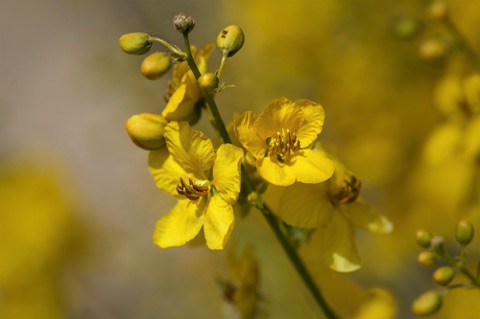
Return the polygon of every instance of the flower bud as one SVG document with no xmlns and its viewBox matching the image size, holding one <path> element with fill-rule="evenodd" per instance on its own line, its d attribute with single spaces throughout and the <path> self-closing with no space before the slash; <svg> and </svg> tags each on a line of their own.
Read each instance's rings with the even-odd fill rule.
<svg viewBox="0 0 480 319">
<path fill-rule="evenodd" d="M 418 20 L 411 18 L 402 18 L 398 20 L 397 20 L 393 26 L 393 32 L 395 36 L 401 39 L 411 39 L 415 37 L 420 31 L 422 27 L 422 25 Z"/>
<path fill-rule="evenodd" d="M 217 76 L 215 74 L 211 73 L 208 73 L 201 75 L 198 80 L 198 83 L 201 90 L 205 93 L 213 93 L 218 86 L 219 84 L 219 80 Z"/>
<path fill-rule="evenodd" d="M 432 251 L 439 254 L 442 254 L 444 250 L 444 238 L 441 236 L 440 236 L 437 235 L 432 237 L 431 244 Z"/>
<path fill-rule="evenodd" d="M 165 73 L 169 71 L 172 63 L 169 55 L 163 52 L 155 52 L 144 59 L 141 65 L 141 71 L 143 75 L 147 78 L 151 80 L 155 80 L 161 78 Z"/>
<path fill-rule="evenodd" d="M 193 30 L 195 26 L 195 22 L 192 17 L 188 16 L 188 18 L 185 14 L 181 13 L 178 13 L 180 14 L 175 15 L 173 20 L 173 24 L 176 30 L 183 34 L 187 34 Z"/>
<path fill-rule="evenodd" d="M 243 31 L 239 26 L 235 25 L 230 25 L 222 30 L 219 34 L 217 38 L 216 43 L 217 47 L 221 50 L 222 54 L 230 57 L 232 56 L 242 48 L 245 39 Z"/>
<path fill-rule="evenodd" d="M 432 234 L 422 229 L 423 230 L 418 230 L 416 234 L 416 240 L 417 244 L 423 248 L 428 248 L 430 247 L 432 238 Z"/>
<path fill-rule="evenodd" d="M 437 255 L 430 251 L 422 251 L 418 256 L 418 262 L 422 265 L 429 268 L 433 266 L 436 262 L 438 258 Z"/>
<path fill-rule="evenodd" d="M 427 63 L 431 65 L 441 65 L 446 59 L 449 52 L 449 48 L 446 42 L 438 39 L 430 39 L 421 44 L 419 51 L 420 57 Z"/>
<path fill-rule="evenodd" d="M 168 122 L 161 115 L 149 113 L 143 113 L 141 114 L 131 116 L 127 121 L 126 126 L 127 133 L 136 145 L 146 150 L 153 150 L 162 148 L 165 143 L 164 136 L 164 128 Z"/>
<path fill-rule="evenodd" d="M 150 36 L 145 33 L 138 32 L 134 33 L 130 33 L 122 35 L 119 39 L 119 44 L 121 49 L 125 52 L 129 54 L 141 55 L 147 53 L 150 49 L 152 45 L 152 41 L 150 40 Z"/>
<path fill-rule="evenodd" d="M 412 305 L 412 310 L 415 315 L 420 316 L 427 316 L 436 312 L 441 308 L 442 304 L 442 296 L 436 291 L 432 290 L 424 293 L 420 297 L 416 299 Z"/>
<path fill-rule="evenodd" d="M 458 222 L 455 232 L 455 237 L 458 243 L 464 246 L 469 244 L 473 238 L 474 234 L 474 230 L 473 226 L 469 221 L 465 220 L 462 220 Z"/>
<path fill-rule="evenodd" d="M 443 0 L 436 0 L 432 2 L 433 3 L 429 6 L 428 10 L 430 17 L 436 20 L 440 20 L 441 21 L 446 19 L 448 11 L 446 2 Z"/>
<path fill-rule="evenodd" d="M 433 274 L 433 278 L 438 285 L 444 286 L 448 285 L 452 280 L 455 274 L 455 272 L 453 268 L 449 266 L 445 266 L 437 269 Z"/>
</svg>

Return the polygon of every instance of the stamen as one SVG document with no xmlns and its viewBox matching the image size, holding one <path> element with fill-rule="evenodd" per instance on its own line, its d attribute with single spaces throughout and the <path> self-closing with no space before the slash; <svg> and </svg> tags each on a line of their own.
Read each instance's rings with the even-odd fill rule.
<svg viewBox="0 0 480 319">
<path fill-rule="evenodd" d="M 300 142 L 295 132 L 290 131 L 290 129 L 285 129 L 287 130 L 282 130 L 283 134 L 278 131 L 276 133 L 276 137 L 267 137 L 266 141 L 269 147 L 265 153 L 265 156 L 271 157 L 275 157 L 278 161 L 282 162 L 290 157 L 293 153 L 301 149 Z"/>
<path fill-rule="evenodd" d="M 188 180 L 188 185 L 185 184 L 185 182 L 182 177 L 180 177 L 179 182 L 176 188 L 177 193 L 186 197 L 187 198 L 191 200 L 198 200 L 199 198 L 207 195 L 209 191 L 209 187 L 201 184 L 197 181 L 194 182 L 192 175 L 189 175 Z"/>
</svg>

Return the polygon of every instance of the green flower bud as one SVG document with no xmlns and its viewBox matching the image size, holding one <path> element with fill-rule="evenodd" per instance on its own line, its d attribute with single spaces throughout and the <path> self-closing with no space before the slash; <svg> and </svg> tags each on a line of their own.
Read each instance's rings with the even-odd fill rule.
<svg viewBox="0 0 480 319">
<path fill-rule="evenodd" d="M 435 264 L 438 259 L 437 255 L 430 251 L 422 251 L 418 256 L 418 262 L 422 265 L 426 267 L 431 267 Z"/>
<path fill-rule="evenodd" d="M 428 291 L 423 294 L 413 302 L 412 306 L 412 310 L 415 315 L 420 316 L 427 316 L 432 314 L 436 312 L 441 308 L 442 304 L 442 296 L 436 291 Z"/>
<path fill-rule="evenodd" d="M 235 25 L 230 25 L 222 30 L 219 34 L 217 38 L 216 43 L 217 47 L 221 50 L 222 54 L 230 57 L 232 56 L 242 48 L 245 39 L 244 34 L 242 30 L 239 26 Z"/>
<path fill-rule="evenodd" d="M 474 228 L 472 224 L 468 221 L 466 220 L 462 220 L 458 222 L 455 233 L 455 237 L 458 243 L 464 246 L 469 244 L 472 240 L 474 235 Z"/>
<path fill-rule="evenodd" d="M 160 115 L 149 113 L 141 113 L 143 114 L 133 115 L 127 120 L 126 127 L 127 133 L 135 144 L 141 148 L 147 150 L 153 150 L 162 148 L 165 143 L 164 136 L 164 127 L 168 124 L 167 120 Z"/>
<path fill-rule="evenodd" d="M 178 13 L 180 14 L 175 15 L 173 20 L 173 24 L 176 30 L 183 34 L 187 34 L 193 30 L 195 26 L 195 22 L 192 17 L 188 16 L 188 18 L 185 14 L 181 13 Z"/>
<path fill-rule="evenodd" d="M 438 285 L 444 286 L 448 285 L 452 280 L 455 274 L 455 272 L 453 268 L 449 266 L 445 266 L 437 269 L 433 274 L 433 278 Z"/>
<path fill-rule="evenodd" d="M 213 93 L 218 86 L 219 84 L 219 80 L 217 76 L 215 74 L 211 73 L 208 73 L 201 75 L 198 80 L 198 83 L 202 92 L 209 93 Z"/>
<path fill-rule="evenodd" d="M 432 236 L 433 235 L 425 230 L 418 230 L 416 234 L 416 240 L 417 244 L 423 248 L 429 248 L 431 244 Z"/>
<path fill-rule="evenodd" d="M 150 49 L 152 45 L 152 41 L 150 40 L 150 36 L 145 33 L 138 32 L 134 33 L 130 33 L 122 35 L 119 39 L 119 44 L 121 49 L 125 52 L 129 54 L 141 55 L 147 53 Z"/>
<path fill-rule="evenodd" d="M 144 59 L 141 65 L 141 71 L 143 75 L 147 78 L 151 80 L 155 80 L 161 78 L 164 74 L 168 72 L 170 68 L 172 63 L 170 57 L 167 53 L 161 52 L 155 52 Z"/>
<path fill-rule="evenodd" d="M 412 18 L 402 18 L 395 22 L 393 26 L 393 32 L 395 36 L 401 39 L 411 39 L 415 37 L 419 33 L 422 28 L 422 24 L 417 20 Z"/>
</svg>

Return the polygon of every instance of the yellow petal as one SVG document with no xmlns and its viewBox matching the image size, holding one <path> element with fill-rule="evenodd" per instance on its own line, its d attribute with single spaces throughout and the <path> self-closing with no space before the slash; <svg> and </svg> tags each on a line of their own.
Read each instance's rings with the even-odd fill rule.
<svg viewBox="0 0 480 319">
<path fill-rule="evenodd" d="M 208 43 L 210 44 L 206 44 L 203 48 L 199 50 L 197 54 L 195 54 L 195 58 L 194 58 L 201 74 L 207 73 L 208 69 L 208 60 L 215 46 L 213 43 Z"/>
<path fill-rule="evenodd" d="M 355 232 L 353 226 L 343 214 L 338 212 L 333 215 L 331 222 L 324 227 L 318 229 L 312 239 L 318 241 L 319 249 L 327 265 L 334 270 L 340 272 L 349 272 L 357 270 L 361 267 L 361 260 L 354 239 Z"/>
<path fill-rule="evenodd" d="M 305 149 L 299 151 L 289 162 L 291 168 L 295 175 L 298 182 L 307 183 L 319 183 L 324 181 L 331 177 L 334 171 L 334 166 L 333 161 L 328 158 L 321 152 L 316 150 Z"/>
<path fill-rule="evenodd" d="M 185 75 L 183 81 L 186 85 L 187 90 L 186 91 L 186 97 L 187 95 L 189 101 L 192 101 L 193 104 L 196 104 L 202 97 L 202 93 L 197 81 L 192 71 L 188 71 Z"/>
<path fill-rule="evenodd" d="M 224 248 L 227 241 L 234 226 L 234 217 L 233 208 L 219 196 L 212 196 L 209 201 L 204 217 L 204 232 L 207 245 L 211 250 L 220 250 Z"/>
<path fill-rule="evenodd" d="M 256 164 L 258 172 L 263 179 L 272 184 L 280 186 L 286 186 L 290 185 L 294 183 L 296 178 L 294 171 L 287 165 L 273 161 L 268 157 L 261 157 L 263 158 L 257 159 Z"/>
<path fill-rule="evenodd" d="M 187 120 L 191 117 L 192 113 L 196 111 L 195 108 L 195 101 L 189 100 L 187 93 L 187 85 L 184 83 L 178 87 L 170 98 L 165 108 L 162 112 L 162 116 L 169 121 L 182 121 Z"/>
<path fill-rule="evenodd" d="M 165 128 L 165 137 L 168 150 L 172 156 L 184 170 L 190 173 L 196 173 L 198 178 L 206 178 L 203 174 L 212 167 L 215 159 L 215 152 L 211 141 L 201 132 L 197 130 L 191 129 L 187 122 L 170 122 Z"/>
<path fill-rule="evenodd" d="M 251 154 L 256 158 L 261 158 L 265 156 L 265 152 L 268 147 L 266 143 L 265 138 L 260 137 L 252 128 L 259 115 L 258 113 L 251 111 L 247 111 L 235 118 L 234 123 L 235 134 L 240 142 L 248 151 Z"/>
<path fill-rule="evenodd" d="M 308 184 L 296 183 L 285 188 L 280 199 L 278 213 L 279 217 L 288 224 L 296 227 L 307 228 L 314 228 L 321 227 L 328 223 L 335 212 L 334 207 L 330 204 L 327 193 L 327 187 L 323 184 Z"/>
<path fill-rule="evenodd" d="M 292 132 L 297 132 L 305 120 L 301 109 L 295 106 L 295 103 L 285 98 L 281 98 L 272 101 L 269 103 L 263 112 L 256 121 L 252 127 L 256 134 L 260 136 L 264 140 L 268 137 L 275 137 L 278 132 L 282 134 L 288 129 Z"/>
<path fill-rule="evenodd" d="M 166 148 L 149 152 L 149 158 L 148 163 L 150 172 L 153 177 L 156 184 L 158 188 L 172 195 L 178 195 L 176 188 L 179 182 L 180 176 L 189 174 L 175 161 Z"/>
<path fill-rule="evenodd" d="M 379 234 L 383 234 L 390 233 L 393 229 L 393 224 L 383 215 L 373 207 L 366 202 L 362 198 L 358 198 L 353 202 L 341 206 L 346 209 L 344 211 L 348 216 L 355 226 L 363 228 L 370 232 Z"/>
<path fill-rule="evenodd" d="M 240 170 L 240 163 L 243 156 L 243 150 L 231 144 L 222 144 L 217 151 L 215 162 L 213 168 L 213 184 L 220 195 L 228 204 L 233 205 L 237 199 L 239 194 L 241 185 Z"/>
<path fill-rule="evenodd" d="M 306 147 L 313 143 L 321 132 L 324 124 L 325 114 L 323 107 L 320 104 L 304 99 L 302 100 L 295 101 L 296 106 L 300 108 L 303 114 L 304 120 L 303 124 L 296 131 L 301 147 Z"/>
<path fill-rule="evenodd" d="M 182 245 L 193 239 L 199 232 L 202 226 L 202 212 L 205 204 L 201 202 L 196 202 L 186 199 L 184 200 L 180 200 L 176 206 L 166 215 L 157 222 L 153 238 L 153 242 L 162 248 Z"/>
<path fill-rule="evenodd" d="M 435 164 L 440 163 L 452 157 L 456 153 L 462 138 L 462 132 L 461 128 L 457 123 L 451 122 L 447 122 L 435 128 L 425 144 L 423 156 L 427 164 Z"/>
</svg>

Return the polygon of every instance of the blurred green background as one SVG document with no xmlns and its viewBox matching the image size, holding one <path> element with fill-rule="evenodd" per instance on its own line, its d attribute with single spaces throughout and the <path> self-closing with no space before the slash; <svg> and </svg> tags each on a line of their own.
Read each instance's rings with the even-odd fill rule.
<svg viewBox="0 0 480 319">
<path fill-rule="evenodd" d="M 410 318 L 410 303 L 422 292 L 435 286 L 430 273 L 415 262 L 420 250 L 414 242 L 415 229 L 422 227 L 451 237 L 456 220 L 467 216 L 478 226 L 480 207 L 478 163 L 458 174 L 455 162 L 443 171 L 424 170 L 421 155 L 432 131 L 445 120 L 435 108 L 432 95 L 439 80 L 447 73 L 473 72 L 461 56 L 434 68 L 424 63 L 417 53 L 422 42 L 445 32 L 425 16 L 426 1 L 381 1 L 247 0 L 243 1 L 185 0 L 24 1 L 0 0 L 0 39 L 2 44 L 0 68 L 0 318 L 222 318 L 223 300 L 214 280 L 216 274 L 228 275 L 223 254 L 202 248 L 184 247 L 160 250 L 151 241 L 156 220 L 174 206 L 175 200 L 157 190 L 147 168 L 147 153 L 133 146 L 125 131 L 125 121 L 131 114 L 161 111 L 168 77 L 152 82 L 143 78 L 139 71 L 141 57 L 126 56 L 117 45 L 119 35 L 140 30 L 181 45 L 181 36 L 172 28 L 172 16 L 182 11 L 197 21 L 190 41 L 200 47 L 215 40 L 218 32 L 229 23 L 243 27 L 247 39 L 244 48 L 228 62 L 223 79 L 238 86 L 219 95 L 218 104 L 225 119 L 231 119 L 234 113 L 250 109 L 260 111 L 270 100 L 283 96 L 292 100 L 307 98 L 323 104 L 327 115 L 321 142 L 363 180 L 363 196 L 387 215 L 396 225 L 393 234 L 381 237 L 358 232 L 358 239 L 365 266 L 357 273 L 344 276 L 365 288 L 384 287 L 395 296 L 398 318 Z M 262 273 L 261 289 L 272 318 L 320 318 L 319 311 L 288 263 L 261 219 L 252 214 L 246 221 L 239 221 L 233 235 L 256 246 Z M 452 0 L 450 6 L 452 19 L 476 51 L 480 53 L 480 5 L 470 1 Z M 451 293 L 439 318 L 474 318 L 480 311 L 477 291 Z M 395 26 L 405 18 L 419 20 L 422 33 L 408 40 L 395 36 Z M 219 52 L 212 56 L 211 72 L 218 66 Z M 212 134 L 205 118 L 197 125 Z M 459 189 L 472 194 L 466 202 Z M 478 239 L 472 252 L 478 259 Z"/>
</svg>

